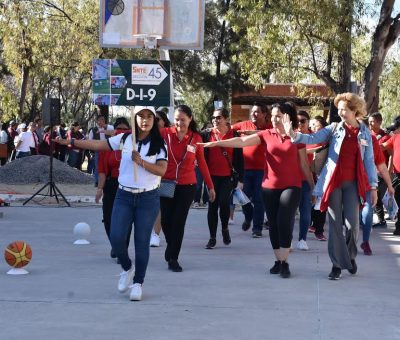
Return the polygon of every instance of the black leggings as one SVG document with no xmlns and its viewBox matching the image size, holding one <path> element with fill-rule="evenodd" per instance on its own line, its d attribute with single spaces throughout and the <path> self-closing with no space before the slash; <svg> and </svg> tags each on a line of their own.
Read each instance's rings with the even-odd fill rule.
<svg viewBox="0 0 400 340">
<path fill-rule="evenodd" d="M 165 261 L 174 260 L 178 260 L 179 255 L 181 248 L 187 216 L 196 191 L 196 187 L 195 183 L 190 185 L 177 185 L 175 191 L 174 197 L 170 198 L 160 197 L 161 209 L 161 221 L 162 229 L 166 239 L 167 245 L 165 252 Z"/>
<path fill-rule="evenodd" d="M 315 210 L 313 207 L 311 214 L 311 218 L 312 222 L 311 226 L 315 228 L 315 233 L 316 235 L 325 233 L 324 232 L 324 226 L 326 219 L 326 211 L 322 212 L 319 210 Z"/>
<path fill-rule="evenodd" d="M 229 220 L 230 212 L 230 198 L 232 190 L 232 183 L 229 176 L 211 176 L 214 185 L 214 189 L 216 193 L 216 197 L 214 201 L 208 203 L 208 212 L 207 216 L 210 235 L 210 238 L 216 238 L 217 229 L 218 223 L 218 208 L 220 216 L 222 229 L 227 229 Z"/>
<path fill-rule="evenodd" d="M 295 214 L 300 202 L 301 194 L 301 187 L 289 187 L 284 189 L 263 189 L 263 196 L 266 214 L 270 223 L 269 233 L 270 237 L 270 241 L 273 249 L 286 248 L 290 248 L 291 244 L 294 224 Z"/>
</svg>

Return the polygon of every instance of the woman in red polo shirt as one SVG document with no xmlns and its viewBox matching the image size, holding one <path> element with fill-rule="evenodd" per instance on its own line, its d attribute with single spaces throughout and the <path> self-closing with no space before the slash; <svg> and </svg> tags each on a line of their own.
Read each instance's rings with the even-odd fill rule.
<svg viewBox="0 0 400 340">
<path fill-rule="evenodd" d="M 270 225 L 270 239 L 276 259 L 274 266 L 270 270 L 270 274 L 279 274 L 284 278 L 288 278 L 290 274 L 288 259 L 292 238 L 295 214 L 300 202 L 303 173 L 309 181 L 309 185 L 313 188 L 314 184 L 311 175 L 304 145 L 297 146 L 291 142 L 290 136 L 286 135 L 282 122 L 282 114 L 288 114 L 293 128 L 298 128 L 297 111 L 292 103 L 273 104 L 271 121 L 274 128 L 264 130 L 250 136 L 238 137 L 222 141 L 204 143 L 204 147 L 213 147 L 217 146 L 239 148 L 254 145 L 264 144 L 266 153 L 266 164 L 263 182 L 263 196 L 265 208 Z"/>
<path fill-rule="evenodd" d="M 231 192 L 239 183 L 243 183 L 243 153 L 242 149 L 238 149 L 218 147 L 213 149 L 205 150 L 205 155 L 208 167 L 214 186 L 216 194 L 215 202 L 209 203 L 207 216 L 210 235 L 210 239 L 205 247 L 207 249 L 213 249 L 216 244 L 216 237 L 218 222 L 218 210 L 220 215 L 223 243 L 228 246 L 231 242 L 231 238 L 229 232 L 228 225 L 230 214 L 230 204 Z M 238 136 L 238 133 L 231 129 L 228 121 L 229 113 L 226 109 L 219 109 L 214 111 L 212 118 L 214 128 L 210 131 L 202 134 L 204 143 L 213 141 L 224 140 Z M 232 166 L 238 174 L 238 178 L 232 181 Z"/>
<path fill-rule="evenodd" d="M 103 198 L 102 202 L 103 222 L 107 236 L 111 243 L 110 235 L 111 229 L 111 219 L 113 206 L 118 187 L 118 183 L 119 169 L 122 155 L 120 150 L 110 151 L 100 151 L 98 165 L 98 186 L 95 198 L 96 203 L 99 203 L 100 199 Z M 125 117 L 118 117 L 114 124 L 114 129 L 115 135 L 127 132 L 130 128 L 129 123 Z M 131 234 L 131 229 L 130 229 L 127 236 L 127 247 L 129 247 L 130 236 Z M 111 258 L 116 258 L 115 252 L 111 249 L 110 254 Z"/>
<path fill-rule="evenodd" d="M 173 180 L 177 182 L 173 198 L 160 197 L 161 209 L 161 224 L 166 239 L 167 245 L 165 252 L 165 259 L 168 263 L 168 268 L 172 271 L 177 272 L 181 272 L 182 268 L 178 262 L 178 259 L 184 234 L 185 225 L 190 206 L 194 198 L 196 187 L 195 160 L 197 160 L 198 165 L 209 191 L 210 202 L 214 201 L 215 197 L 214 187 L 205 161 L 203 148 L 197 145 L 202 141 L 201 135 L 197 131 L 196 123 L 193 116 L 192 110 L 187 105 L 179 105 L 176 109 L 174 114 L 175 126 L 167 128 L 161 130 L 161 134 L 166 142 L 168 151 L 168 165 L 167 170 L 163 177 L 164 179 Z"/>
</svg>

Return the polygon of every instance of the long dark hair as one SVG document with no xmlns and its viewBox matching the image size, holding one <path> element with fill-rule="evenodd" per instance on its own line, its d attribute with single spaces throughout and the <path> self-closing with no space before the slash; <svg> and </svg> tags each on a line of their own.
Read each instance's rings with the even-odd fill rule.
<svg viewBox="0 0 400 340">
<path fill-rule="evenodd" d="M 183 104 L 176 107 L 176 111 L 182 112 L 188 116 L 190 119 L 191 117 L 191 121 L 188 128 L 194 132 L 198 132 L 197 124 L 195 120 L 191 109 L 189 106 Z"/>
<path fill-rule="evenodd" d="M 150 141 L 150 145 L 149 150 L 146 156 L 150 156 L 158 154 L 162 150 L 164 150 L 167 155 L 167 152 L 164 139 L 161 136 L 160 131 L 156 122 L 155 115 L 150 111 L 153 115 L 153 125 L 150 131 L 149 135 Z M 136 117 L 135 118 L 135 128 L 136 136 L 140 135 L 139 134 L 139 129 Z"/>
<path fill-rule="evenodd" d="M 169 120 L 167 115 L 164 111 L 160 110 L 156 111 L 156 112 L 159 117 L 159 119 L 161 119 L 164 123 L 164 127 L 169 127 L 171 126 L 171 122 Z"/>
</svg>

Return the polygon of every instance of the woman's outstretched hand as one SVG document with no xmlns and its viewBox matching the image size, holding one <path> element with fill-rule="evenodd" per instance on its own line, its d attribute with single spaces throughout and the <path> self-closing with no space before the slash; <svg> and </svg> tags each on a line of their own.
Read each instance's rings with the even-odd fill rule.
<svg viewBox="0 0 400 340">
<path fill-rule="evenodd" d="M 218 142 L 207 142 L 205 143 L 196 143 L 197 145 L 207 148 L 209 148 L 217 146 Z"/>
<path fill-rule="evenodd" d="M 282 122 L 283 124 L 286 135 L 292 137 L 294 134 L 294 132 L 292 128 L 292 123 L 288 114 L 283 114 Z"/>
</svg>

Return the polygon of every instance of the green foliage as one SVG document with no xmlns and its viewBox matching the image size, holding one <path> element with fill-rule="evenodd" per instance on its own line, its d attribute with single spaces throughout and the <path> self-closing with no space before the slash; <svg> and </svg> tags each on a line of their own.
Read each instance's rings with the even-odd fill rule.
<svg viewBox="0 0 400 340">
<path fill-rule="evenodd" d="M 380 106 L 379 110 L 382 114 L 384 118 L 383 126 L 390 125 L 392 121 L 395 117 L 400 115 L 400 67 L 399 56 L 396 57 L 398 58 L 394 58 L 391 63 L 388 64 L 385 70 L 382 75 L 381 81 L 380 96 Z"/>
</svg>

